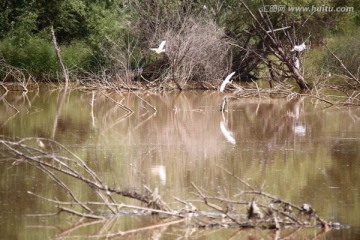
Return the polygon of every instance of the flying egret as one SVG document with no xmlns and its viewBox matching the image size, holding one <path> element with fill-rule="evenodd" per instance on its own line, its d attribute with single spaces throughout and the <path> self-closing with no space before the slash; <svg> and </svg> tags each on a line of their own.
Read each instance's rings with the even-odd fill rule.
<svg viewBox="0 0 360 240">
<path fill-rule="evenodd" d="M 165 52 L 164 46 L 165 48 L 166 41 L 162 41 L 159 46 L 158 48 L 150 48 L 150 50 L 154 51 L 158 54 L 160 54 L 164 52 Z"/>
<path fill-rule="evenodd" d="M 225 88 L 226 84 L 227 84 L 231 81 L 230 80 L 235 73 L 236 72 L 233 72 L 227 76 L 223 82 L 220 87 L 220 92 L 223 92 Z"/>
<path fill-rule="evenodd" d="M 300 52 L 306 49 L 306 46 L 304 41 L 303 43 L 299 45 L 296 45 L 292 48 L 294 49 L 289 50 L 292 52 L 295 51 Z"/>
</svg>

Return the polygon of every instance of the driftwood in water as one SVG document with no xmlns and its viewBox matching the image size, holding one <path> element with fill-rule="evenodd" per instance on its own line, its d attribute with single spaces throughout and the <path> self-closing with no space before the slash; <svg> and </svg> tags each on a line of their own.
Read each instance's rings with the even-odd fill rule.
<svg viewBox="0 0 360 240">
<path fill-rule="evenodd" d="M 1 156 L 14 164 L 28 164 L 37 168 L 44 173 L 58 185 L 66 191 L 71 200 L 66 202 L 57 200 L 55 196 L 51 199 L 40 196 L 32 192 L 28 193 L 47 201 L 55 203 L 58 209 L 57 213 L 64 212 L 77 216 L 90 219 L 112 219 L 130 212 L 138 215 L 159 214 L 163 217 L 176 217 L 180 219 L 175 221 L 169 219 L 173 224 L 178 223 L 185 219 L 188 226 L 203 228 L 216 227 L 254 228 L 271 229 L 279 229 L 287 227 L 299 228 L 304 227 L 320 227 L 325 231 L 334 228 L 341 227 L 339 223 L 333 223 L 322 219 L 310 205 L 306 203 L 299 206 L 264 192 L 256 190 L 248 183 L 227 170 L 221 169 L 226 173 L 232 176 L 242 184 L 246 190 L 239 192 L 233 199 L 205 194 L 205 190 L 191 183 L 197 193 L 195 194 L 201 201 L 201 206 L 192 202 L 175 198 L 181 205 L 176 209 L 170 208 L 162 199 L 157 189 L 152 190 L 145 186 L 143 191 L 120 189 L 110 187 L 81 159 L 64 146 L 53 140 L 41 138 L 28 138 L 15 141 L 0 138 Z M 94 202 L 79 199 L 65 182 L 64 177 L 84 183 L 90 187 L 98 197 L 100 201 Z M 147 206 L 139 206 L 129 205 L 116 201 L 116 195 L 138 200 L 140 204 L 144 204 Z M 107 212 L 98 212 L 100 208 L 108 208 Z"/>
</svg>

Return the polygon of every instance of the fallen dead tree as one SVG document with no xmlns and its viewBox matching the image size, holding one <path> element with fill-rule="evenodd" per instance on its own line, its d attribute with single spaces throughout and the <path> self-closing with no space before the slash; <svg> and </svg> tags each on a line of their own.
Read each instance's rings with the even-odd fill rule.
<svg viewBox="0 0 360 240">
<path fill-rule="evenodd" d="M 343 227 L 338 223 L 330 222 L 320 217 L 312 206 L 307 203 L 297 205 L 256 189 L 249 184 L 226 169 L 221 169 L 236 179 L 244 186 L 244 190 L 240 192 L 232 199 L 219 196 L 213 196 L 208 194 L 194 183 L 192 185 L 196 191 L 195 195 L 200 201 L 191 201 L 174 198 L 180 205 L 176 208 L 170 208 L 168 204 L 163 201 L 157 189 L 151 189 L 145 186 L 143 191 L 133 190 L 127 190 L 109 187 L 85 162 L 60 143 L 53 140 L 41 138 L 26 138 L 16 141 L 7 139 L 1 135 L 0 140 L 0 160 L 11 161 L 13 165 L 26 164 L 33 166 L 43 172 L 61 188 L 65 190 L 71 200 L 67 201 L 57 200 L 56 196 L 48 198 L 29 191 L 28 193 L 46 201 L 53 202 L 56 206 L 57 210 L 56 214 L 63 212 L 83 218 L 95 220 L 109 220 L 130 213 L 140 215 L 161 215 L 162 219 L 167 219 L 160 226 L 175 224 L 186 221 L 188 226 L 200 228 L 222 228 L 226 227 L 272 229 L 314 227 L 320 228 L 325 232 L 333 228 Z M 91 188 L 100 201 L 91 201 L 79 199 L 65 182 L 65 177 L 84 183 Z M 120 196 L 137 200 L 140 205 L 129 205 L 117 200 L 116 196 Z M 132 230 L 127 232 L 106 233 L 106 236 L 124 235 L 138 230 Z"/>
</svg>

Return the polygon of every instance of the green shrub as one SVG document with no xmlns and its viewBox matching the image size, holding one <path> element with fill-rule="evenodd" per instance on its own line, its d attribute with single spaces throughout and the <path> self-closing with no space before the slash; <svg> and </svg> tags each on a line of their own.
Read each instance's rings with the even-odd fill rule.
<svg viewBox="0 0 360 240">
<path fill-rule="evenodd" d="M 0 54 L 4 59 L 6 63 L 18 68 L 24 69 L 30 74 L 35 77 L 39 79 L 46 78 L 51 78 L 55 76 L 57 69 L 57 67 L 54 50 L 53 49 L 51 43 L 39 38 L 35 37 L 30 37 L 26 42 L 19 45 L 14 42 L 14 38 L 7 38 L 3 40 L 0 44 Z"/>
<path fill-rule="evenodd" d="M 83 42 L 75 41 L 70 44 L 62 46 L 59 47 L 61 47 L 61 51 L 62 59 L 65 65 L 69 70 L 70 74 L 74 77 L 75 77 L 80 74 L 83 70 L 87 71 L 91 69 L 94 57 L 93 56 L 91 48 Z"/>
<path fill-rule="evenodd" d="M 32 37 L 20 46 L 14 42 L 12 38 L 7 38 L 0 42 L 0 54 L 6 63 L 18 68 L 24 69 L 25 70 L 34 77 L 39 80 L 52 80 L 57 79 L 59 72 L 59 68 L 56 59 L 54 48 L 52 42 L 36 37 Z M 92 56 L 90 48 L 85 44 L 81 42 L 74 42 L 60 47 L 63 61 L 65 65 L 70 71 L 71 76 L 75 77 L 83 70 L 89 70 Z"/>
<path fill-rule="evenodd" d="M 360 72 L 360 29 L 354 33 L 343 36 L 336 36 L 332 38 L 330 43 L 329 48 L 342 62 L 351 73 L 359 78 Z M 343 73 L 343 70 L 339 62 L 330 52 L 326 50 L 323 60 L 325 67 L 331 72 L 339 73 Z"/>
</svg>

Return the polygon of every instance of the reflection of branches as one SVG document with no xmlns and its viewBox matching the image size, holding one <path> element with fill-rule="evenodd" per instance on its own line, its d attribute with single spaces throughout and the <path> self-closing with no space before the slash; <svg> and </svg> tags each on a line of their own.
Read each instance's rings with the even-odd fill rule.
<svg viewBox="0 0 360 240">
<path fill-rule="evenodd" d="M 156 107 L 152 105 L 147 101 L 143 98 L 139 96 L 139 95 L 134 92 L 132 93 L 144 102 L 150 107 L 153 109 L 154 113 L 158 112 L 157 111 Z"/>
<path fill-rule="evenodd" d="M 110 123 L 106 123 L 105 126 L 105 127 L 102 131 L 101 135 L 107 131 L 107 130 L 111 129 L 118 124 L 131 116 L 134 112 L 133 110 L 121 103 L 124 101 L 125 97 L 122 96 L 121 100 L 119 101 L 113 98 L 107 94 L 103 92 L 102 91 L 102 95 L 108 99 L 115 104 L 115 107 L 111 108 L 104 114 L 102 115 L 104 116 L 103 119 L 106 119 L 105 116 L 109 116 L 118 109 L 118 107 L 126 112 L 115 120 Z"/>
<path fill-rule="evenodd" d="M 158 237 L 162 237 L 161 236 L 168 226 L 177 224 L 181 223 L 185 220 L 184 219 L 168 220 L 167 219 L 157 224 L 156 224 L 149 226 L 133 229 L 125 231 L 121 231 L 109 232 L 110 228 L 106 226 L 113 224 L 111 225 L 115 225 L 115 223 L 114 219 L 108 219 L 104 220 L 98 221 L 87 223 L 89 222 L 79 222 L 81 223 L 75 225 L 71 228 L 65 231 L 60 234 L 59 239 L 64 238 L 65 238 L 70 235 L 70 233 L 81 228 L 84 228 L 90 226 L 88 225 L 93 225 L 97 224 L 102 223 L 103 225 L 102 229 L 105 229 L 102 231 L 100 230 L 98 234 L 87 235 L 87 238 L 105 238 L 107 239 L 139 233 L 145 231 L 160 229 L 160 236 Z M 81 238 L 84 236 L 70 236 L 73 238 Z M 156 239 L 160 239 L 158 238 L 153 238 Z M 105 233 L 100 233 L 103 232 Z"/>
<path fill-rule="evenodd" d="M 11 116 L 5 121 L 2 123 L 1 127 L 5 126 L 7 122 L 16 116 L 20 111 L 13 105 L 8 102 L 5 97 L 6 97 L 6 96 L 8 92 L 7 90 L 0 98 L 0 101 L 4 102 L 6 106 L 8 106 L 16 111 L 15 112 L 12 116 Z"/>
<path fill-rule="evenodd" d="M 122 102 L 124 98 L 120 101 L 117 101 L 110 96 L 105 93 L 103 93 L 105 97 L 106 97 L 111 101 L 117 105 L 119 107 L 124 110 L 129 114 L 131 114 L 134 112 L 131 109 L 121 103 Z"/>
<path fill-rule="evenodd" d="M 95 190 L 96 194 L 100 197 L 108 208 L 114 213 L 117 212 L 110 203 L 115 201 L 113 200 L 111 193 L 113 193 L 127 197 L 136 199 L 147 204 L 153 203 L 159 209 L 165 209 L 165 206 L 161 200 L 153 202 L 151 198 L 148 196 L 132 190 L 123 190 L 110 188 L 102 182 L 95 172 L 87 166 L 85 162 L 78 157 L 64 146 L 55 141 L 47 139 L 41 139 L 44 143 L 46 140 L 46 146 L 51 146 L 52 149 L 57 149 L 58 151 L 62 151 L 70 155 L 70 157 L 62 156 L 55 152 L 48 152 L 34 148 L 24 143 L 34 139 L 27 138 L 17 142 L 1 140 L 0 143 L 5 146 L 10 156 L 14 158 L 18 158 L 17 163 L 25 162 L 39 168 L 48 174 L 50 170 L 50 177 L 63 188 L 64 186 L 63 182 L 59 180 L 58 176 L 55 177 L 54 173 L 58 172 L 74 178 L 86 184 Z"/>
<path fill-rule="evenodd" d="M 235 176 L 227 170 L 222 169 L 227 173 L 233 176 L 250 190 L 241 192 L 236 196 L 236 200 L 219 196 L 210 196 L 193 183 L 192 183 L 202 203 L 216 211 L 216 213 L 212 212 L 201 211 L 188 201 L 177 200 L 186 206 L 184 208 L 173 210 L 161 199 L 157 189 L 151 190 L 145 186 L 145 194 L 135 190 L 125 190 L 108 187 L 86 163 L 63 145 L 51 139 L 37 138 L 25 138 L 18 141 L 11 141 L 0 138 L 0 145 L 2 145 L 2 156 L 16 164 L 27 163 L 37 168 L 51 178 L 54 182 L 68 193 L 72 201 L 62 201 L 41 196 L 31 192 L 27 193 L 56 204 L 59 212 L 65 212 L 75 216 L 96 220 L 114 218 L 122 215 L 130 209 L 136 215 L 161 214 L 165 216 L 174 216 L 182 219 L 163 218 L 162 222 L 153 225 L 125 231 L 115 231 L 108 233 L 107 221 L 103 222 L 103 229 L 93 237 L 116 237 L 154 229 L 160 229 L 158 234 L 162 234 L 167 226 L 180 223 L 186 220 L 199 227 L 217 227 L 234 226 L 244 228 L 279 228 L 288 226 L 299 227 L 314 227 L 318 225 L 309 222 L 308 219 L 316 219 L 325 230 L 331 227 L 340 226 L 328 222 L 319 217 L 309 205 L 298 206 L 289 202 L 282 200 L 262 191 L 255 190 L 249 183 Z M 94 191 L 101 201 L 82 201 L 75 196 L 69 185 L 65 184 L 64 175 L 87 185 Z M 118 196 L 136 199 L 141 203 L 145 203 L 147 207 L 118 203 L 116 198 Z M 95 211 L 101 207 L 106 207 L 112 212 L 109 214 Z M 240 213 L 239 205 L 248 206 L 244 215 Z M 255 221 L 251 214 L 252 209 L 257 209 L 257 217 Z M 40 148 L 33 147 L 38 142 L 44 142 Z M 291 207 L 300 214 L 290 211 Z M 261 196 L 255 201 L 255 195 Z M 73 227 L 81 228 L 80 224 Z M 52 149 L 48 153 L 45 149 Z M 73 230 L 67 230 L 68 234 Z"/>
<path fill-rule="evenodd" d="M 60 96 L 60 98 L 57 104 L 56 113 L 54 118 L 52 131 L 51 136 L 52 139 L 54 139 L 56 134 L 56 132 L 58 125 L 58 119 L 59 119 L 62 108 L 62 106 L 64 102 L 67 92 L 67 89 L 66 87 Z"/>
<path fill-rule="evenodd" d="M 0 101 L 3 101 L 5 104 L 6 105 L 15 110 L 17 114 L 19 111 L 14 105 L 13 105 L 8 102 L 5 97 L 6 97 L 6 96 L 8 92 L 6 92 L 0 97 Z"/>
<path fill-rule="evenodd" d="M 91 108 L 91 112 L 92 126 L 95 127 L 95 122 L 94 109 L 95 93 L 95 91 L 92 91 L 92 98 L 90 104 Z"/>
<path fill-rule="evenodd" d="M 135 131 L 142 126 L 156 115 L 156 112 L 153 113 L 145 119 L 143 120 L 134 127 L 133 126 L 133 131 Z"/>
</svg>

